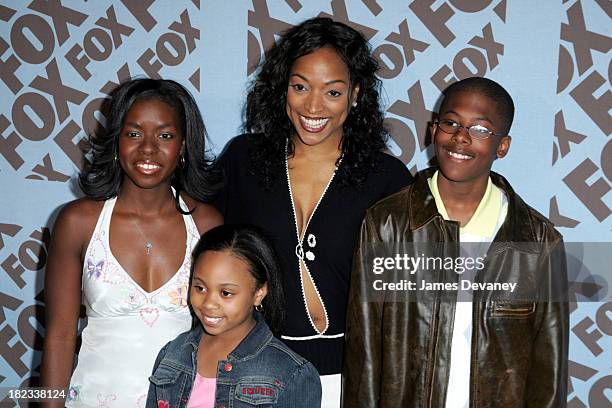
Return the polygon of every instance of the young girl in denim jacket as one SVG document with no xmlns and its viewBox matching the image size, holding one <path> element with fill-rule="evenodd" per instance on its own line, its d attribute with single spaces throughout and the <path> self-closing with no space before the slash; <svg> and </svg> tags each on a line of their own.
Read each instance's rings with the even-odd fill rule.
<svg viewBox="0 0 612 408">
<path fill-rule="evenodd" d="M 271 244 L 255 229 L 247 226 L 223 225 L 212 229 L 202 236 L 193 253 L 190 302 L 194 312 L 201 323 L 191 330 L 180 335 L 161 349 L 154 365 L 147 401 L 147 408 L 265 407 L 320 407 L 321 387 L 318 373 L 312 364 L 294 352 L 273 336 L 281 323 L 283 298 L 279 271 Z"/>
</svg>

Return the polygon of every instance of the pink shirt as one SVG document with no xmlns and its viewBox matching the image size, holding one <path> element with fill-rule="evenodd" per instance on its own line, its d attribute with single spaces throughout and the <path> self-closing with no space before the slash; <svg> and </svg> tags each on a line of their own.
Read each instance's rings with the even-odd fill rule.
<svg viewBox="0 0 612 408">
<path fill-rule="evenodd" d="M 187 408 L 214 408 L 216 384 L 216 378 L 210 378 L 202 377 L 200 374 L 196 373 L 196 377 L 192 389 L 189 401 L 188 400 Z"/>
</svg>

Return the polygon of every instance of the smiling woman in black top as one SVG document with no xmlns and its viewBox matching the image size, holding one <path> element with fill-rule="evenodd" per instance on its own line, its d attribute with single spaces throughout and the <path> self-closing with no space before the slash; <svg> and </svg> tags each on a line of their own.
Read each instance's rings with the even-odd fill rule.
<svg viewBox="0 0 612 408">
<path fill-rule="evenodd" d="M 379 200 L 411 183 L 412 177 L 402 162 L 384 153 L 388 136 L 383 126 L 384 117 L 379 104 L 380 81 L 374 76 L 379 66 L 372 57 L 368 43 L 360 33 L 345 25 L 326 18 L 314 18 L 288 30 L 268 52 L 248 95 L 246 113 L 246 135 L 237 137 L 230 143 L 219 162 L 226 175 L 226 187 L 218 201 L 227 223 L 250 223 L 264 228 L 274 242 L 280 257 L 286 295 L 285 319 L 281 337 L 290 347 L 313 363 L 322 376 L 323 406 L 340 406 L 340 379 L 347 298 L 353 249 L 365 210 Z"/>
</svg>

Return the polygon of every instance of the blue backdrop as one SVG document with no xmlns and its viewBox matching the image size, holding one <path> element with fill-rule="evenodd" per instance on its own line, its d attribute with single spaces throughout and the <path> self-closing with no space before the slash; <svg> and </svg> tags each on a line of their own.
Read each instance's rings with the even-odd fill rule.
<svg viewBox="0 0 612 408">
<path fill-rule="evenodd" d="M 493 168 L 506 175 L 519 193 L 557 225 L 567 241 L 611 242 L 612 124 L 611 2 L 607 0 L 550 0 L 534 2 L 503 0 L 263 0 L 222 2 L 201 0 L 0 0 L 0 209 L 0 387 L 16 386 L 38 376 L 44 327 L 43 280 L 50 229 L 60 206 L 80 194 L 74 181 L 83 159 L 80 148 L 84 139 L 104 117 L 97 111 L 104 96 L 119 81 L 137 75 L 175 79 L 188 87 L 199 101 L 215 153 L 240 130 L 246 87 L 256 65 L 279 32 L 307 18 L 323 14 L 352 25 L 368 37 L 381 66 L 387 122 L 392 129 L 391 152 L 401 158 L 413 172 L 426 167 L 432 150 L 425 142 L 425 131 L 442 89 L 455 80 L 475 75 L 493 78 L 509 90 L 517 107 L 510 153 Z M 571 315 L 570 407 L 610 406 L 612 399 L 612 302 L 576 302 Z"/>
</svg>

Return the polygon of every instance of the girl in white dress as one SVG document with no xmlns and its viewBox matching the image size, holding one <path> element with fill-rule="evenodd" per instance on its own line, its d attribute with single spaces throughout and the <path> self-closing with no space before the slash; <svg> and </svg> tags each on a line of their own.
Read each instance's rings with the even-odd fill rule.
<svg viewBox="0 0 612 408">
<path fill-rule="evenodd" d="M 167 80 L 139 79 L 125 82 L 111 95 L 105 130 L 92 138 L 93 160 L 88 170 L 81 174 L 79 181 L 85 196 L 66 205 L 59 214 L 54 226 L 45 278 L 46 326 L 41 382 L 44 387 L 68 389 L 67 407 L 145 407 L 148 379 L 159 348 L 180 333 L 190 328 L 192 321 L 187 304 L 187 296 L 191 252 L 201 234 L 222 222 L 222 217 L 212 206 L 202 203 L 214 195 L 218 181 L 204 156 L 205 128 L 195 101 L 186 89 L 176 82 Z M 81 335 L 82 342 L 74 371 L 78 319 L 81 303 L 85 307 L 87 323 Z M 64 406 L 60 402 L 46 406 Z"/>
</svg>

